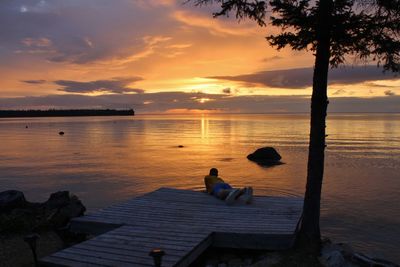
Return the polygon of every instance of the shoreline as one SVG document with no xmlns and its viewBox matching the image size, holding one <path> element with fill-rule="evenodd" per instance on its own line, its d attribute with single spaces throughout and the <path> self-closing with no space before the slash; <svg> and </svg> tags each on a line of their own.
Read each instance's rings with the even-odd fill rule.
<svg viewBox="0 0 400 267">
<path fill-rule="evenodd" d="M 71 117 L 92 116 L 134 116 L 135 114 L 133 109 L 122 110 L 108 109 L 73 109 L 57 110 L 0 110 L 0 118 L 21 118 L 44 117 Z"/>
</svg>

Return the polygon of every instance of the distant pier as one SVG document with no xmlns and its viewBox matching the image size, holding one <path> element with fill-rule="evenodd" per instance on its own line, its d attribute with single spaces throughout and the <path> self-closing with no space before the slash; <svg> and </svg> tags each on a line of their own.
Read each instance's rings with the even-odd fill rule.
<svg viewBox="0 0 400 267">
<path fill-rule="evenodd" d="M 132 109 L 121 110 L 111 109 L 62 109 L 58 110 L 54 109 L 48 110 L 0 110 L 0 118 L 7 118 L 30 117 L 53 117 L 86 116 L 134 116 L 134 110 Z"/>
<path fill-rule="evenodd" d="M 163 188 L 127 201 L 72 220 L 71 231 L 96 235 L 96 237 L 66 249 L 60 251 L 41 260 L 41 265 L 50 266 L 154 266 L 153 258 L 148 253 L 154 249 L 159 249 L 165 252 L 162 261 L 162 267 L 187 267 L 210 246 L 228 248 L 253 249 L 267 249 L 272 250 L 287 249 L 293 246 L 302 213 L 303 198 L 255 196 L 252 204 L 247 205 L 239 200 L 231 206 L 227 206 L 224 202 L 203 192 L 168 188 Z"/>
</svg>

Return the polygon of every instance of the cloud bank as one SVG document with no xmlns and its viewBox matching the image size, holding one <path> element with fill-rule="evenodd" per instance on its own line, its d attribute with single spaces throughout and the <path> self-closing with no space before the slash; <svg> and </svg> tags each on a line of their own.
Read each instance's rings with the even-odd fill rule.
<svg viewBox="0 0 400 267">
<path fill-rule="evenodd" d="M 53 82 L 56 84 L 63 87 L 57 90 L 70 93 L 101 93 L 103 92 L 120 94 L 125 93 L 143 93 L 144 91 L 143 89 L 129 88 L 128 85 L 137 81 L 143 80 L 141 77 L 129 77 L 127 78 L 116 78 L 108 80 L 99 80 L 86 82 L 82 82 L 67 80 L 58 80 Z"/>
<path fill-rule="evenodd" d="M 251 74 L 247 74 L 234 76 L 212 76 L 207 78 L 222 80 L 237 81 L 249 84 L 256 84 L 274 88 L 297 89 L 301 89 L 313 86 L 312 85 L 313 68 L 297 68 L 295 69 L 278 70 L 268 71 L 264 71 Z M 392 73 L 383 73 L 381 69 L 374 66 L 362 66 L 360 67 L 351 67 L 332 69 L 329 73 L 329 84 L 332 85 L 354 84 L 378 80 L 392 80 L 396 78 Z"/>
<path fill-rule="evenodd" d="M 213 111 L 229 113 L 286 113 L 309 112 L 310 100 L 309 96 L 267 96 L 263 95 L 249 96 L 232 96 L 224 94 L 184 93 L 182 92 L 167 92 L 163 93 L 121 94 L 91 96 L 74 94 L 62 95 L 51 95 L 39 97 L 5 98 L 0 98 L 0 109 L 61 108 L 134 108 L 137 113 L 160 113 L 167 112 L 171 110 L 198 110 Z M 400 112 L 400 96 L 390 94 L 387 96 L 367 98 L 351 97 L 330 97 L 329 112 Z"/>
</svg>

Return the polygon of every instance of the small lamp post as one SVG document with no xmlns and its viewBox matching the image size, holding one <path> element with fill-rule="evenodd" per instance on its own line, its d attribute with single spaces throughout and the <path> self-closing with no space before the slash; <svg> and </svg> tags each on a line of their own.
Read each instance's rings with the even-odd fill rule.
<svg viewBox="0 0 400 267">
<path fill-rule="evenodd" d="M 154 261 L 154 266 L 157 267 L 161 267 L 162 262 L 162 258 L 165 254 L 165 252 L 161 249 L 154 249 L 150 251 L 149 256 L 152 256 Z"/>
<path fill-rule="evenodd" d="M 40 235 L 36 233 L 31 234 L 27 235 L 24 237 L 24 241 L 28 244 L 32 251 L 35 266 L 37 267 L 39 266 L 38 263 L 36 250 L 37 246 L 37 241 L 40 237 Z"/>
</svg>

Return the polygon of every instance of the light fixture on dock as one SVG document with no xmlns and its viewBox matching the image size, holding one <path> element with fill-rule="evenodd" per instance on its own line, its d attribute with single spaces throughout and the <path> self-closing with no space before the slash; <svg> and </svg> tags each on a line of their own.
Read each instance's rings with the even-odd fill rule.
<svg viewBox="0 0 400 267">
<path fill-rule="evenodd" d="M 154 261 L 154 266 L 157 267 L 161 267 L 162 259 L 162 258 L 165 254 L 165 252 L 161 249 L 154 249 L 150 251 L 149 256 L 152 256 Z"/>
</svg>

